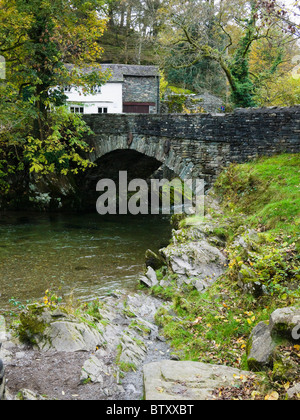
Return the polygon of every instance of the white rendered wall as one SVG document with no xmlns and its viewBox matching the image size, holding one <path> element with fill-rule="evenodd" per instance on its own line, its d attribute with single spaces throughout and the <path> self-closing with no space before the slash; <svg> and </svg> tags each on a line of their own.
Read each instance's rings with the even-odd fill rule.
<svg viewBox="0 0 300 420">
<path fill-rule="evenodd" d="M 98 108 L 107 108 L 109 113 L 113 113 L 118 114 L 123 113 L 123 104 L 122 83 L 108 83 L 101 87 L 101 92 L 94 95 L 89 95 L 85 96 L 80 88 L 79 89 L 74 87 L 71 88 L 71 92 L 65 92 L 65 94 L 68 98 L 67 102 L 69 106 L 84 106 L 84 114 L 98 114 Z"/>
</svg>

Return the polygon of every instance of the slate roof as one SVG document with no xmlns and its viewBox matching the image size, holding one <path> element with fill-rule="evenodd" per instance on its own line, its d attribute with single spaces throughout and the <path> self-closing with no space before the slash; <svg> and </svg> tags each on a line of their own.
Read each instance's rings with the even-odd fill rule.
<svg viewBox="0 0 300 420">
<path fill-rule="evenodd" d="M 124 82 L 124 76 L 148 77 L 155 77 L 159 76 L 159 68 L 156 66 L 147 66 L 135 65 L 113 64 L 101 64 L 102 71 L 110 70 L 112 76 L 109 81 L 112 82 Z"/>
<path fill-rule="evenodd" d="M 100 64 L 102 72 L 110 71 L 111 75 L 109 82 L 123 82 L 125 76 L 148 77 L 155 77 L 159 76 L 159 67 L 155 66 L 130 65 L 120 64 Z M 92 67 L 85 67 L 84 72 L 88 73 L 93 71 L 96 69 Z M 70 64 L 65 65 L 69 68 L 73 68 L 74 66 Z"/>
</svg>

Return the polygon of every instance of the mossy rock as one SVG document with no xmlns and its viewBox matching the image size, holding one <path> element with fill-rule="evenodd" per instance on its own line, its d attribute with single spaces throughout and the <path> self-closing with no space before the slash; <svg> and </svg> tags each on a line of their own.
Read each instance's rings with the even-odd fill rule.
<svg viewBox="0 0 300 420">
<path fill-rule="evenodd" d="M 148 249 L 146 252 L 145 256 L 146 262 L 146 266 L 149 267 L 153 268 L 155 271 L 161 269 L 165 264 L 166 266 L 166 261 L 159 255 L 152 251 L 153 250 Z"/>
<path fill-rule="evenodd" d="M 63 309 L 57 308 L 51 309 L 42 305 L 35 305 L 29 305 L 26 310 L 20 314 L 20 323 L 17 329 L 21 341 L 43 351 L 53 350 L 66 352 L 87 351 L 92 351 L 101 346 L 105 341 L 100 330 L 101 324 L 95 324 L 89 320 L 87 315 L 84 317 L 77 317 L 67 314 Z"/>
<path fill-rule="evenodd" d="M 46 315 L 45 308 L 37 303 L 32 305 L 28 305 L 27 309 L 20 314 L 20 323 L 17 330 L 19 334 L 20 340 L 25 343 L 32 344 L 32 345 L 36 344 L 38 338 L 42 337 L 45 330 L 49 324 L 51 319 L 51 315 L 49 314 Z"/>
<path fill-rule="evenodd" d="M 292 383 L 295 381 L 299 380 L 300 372 L 300 368 L 299 363 L 293 359 L 289 353 L 285 351 L 282 347 L 278 347 L 274 355 L 273 372 L 272 377 L 274 381 L 288 382 Z"/>
<path fill-rule="evenodd" d="M 284 337 L 292 341 L 293 339 L 293 331 L 300 326 L 300 309 L 295 307 L 290 307 L 286 308 L 282 308 L 277 310 L 273 312 L 270 318 L 270 325 L 272 333 L 272 336 L 277 336 Z"/>
<path fill-rule="evenodd" d="M 268 325 L 264 322 L 260 322 L 253 330 L 249 338 L 246 349 L 247 353 L 247 361 L 249 369 L 256 372 L 265 370 L 269 369 L 272 365 L 273 359 L 273 353 L 275 349 L 276 345 L 271 336 L 270 330 Z"/>
<path fill-rule="evenodd" d="M 176 214 L 172 215 L 171 220 L 171 224 L 174 229 L 177 230 L 180 228 L 181 223 L 186 217 L 187 216 L 183 213 L 184 214 Z"/>
</svg>

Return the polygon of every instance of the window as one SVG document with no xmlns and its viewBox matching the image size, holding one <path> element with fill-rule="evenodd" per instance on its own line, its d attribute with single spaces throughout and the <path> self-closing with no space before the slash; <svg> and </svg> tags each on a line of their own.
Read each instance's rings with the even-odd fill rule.
<svg viewBox="0 0 300 420">
<path fill-rule="evenodd" d="M 92 88 L 92 92 L 95 94 L 100 94 L 102 92 L 101 87 L 102 86 L 95 86 Z"/>
<path fill-rule="evenodd" d="M 84 114 L 84 107 L 71 107 L 70 109 L 71 113 L 80 114 Z"/>
<path fill-rule="evenodd" d="M 64 89 L 65 94 L 66 93 L 70 93 L 72 88 L 71 86 L 65 86 Z"/>
<path fill-rule="evenodd" d="M 101 114 L 107 114 L 108 112 L 108 108 L 104 108 L 100 107 L 102 108 L 98 108 L 98 113 Z"/>
</svg>

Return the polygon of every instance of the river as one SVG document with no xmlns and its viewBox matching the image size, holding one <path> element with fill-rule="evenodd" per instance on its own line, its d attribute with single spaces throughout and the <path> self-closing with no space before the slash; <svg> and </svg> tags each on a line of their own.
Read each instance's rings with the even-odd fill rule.
<svg viewBox="0 0 300 420">
<path fill-rule="evenodd" d="M 132 290 L 136 288 L 138 278 L 144 270 L 145 258 L 145 251 L 149 248 L 156 251 L 167 244 L 171 236 L 170 219 L 158 216 L 114 216 L 104 217 L 97 214 L 43 214 L 1 213 L 0 218 L 0 311 L 8 310 L 11 306 L 9 299 L 15 299 L 23 304 L 42 297 L 47 289 L 52 290 L 63 296 L 73 295 L 76 300 L 87 301 L 106 294 L 110 291 L 118 288 Z"/>
</svg>

